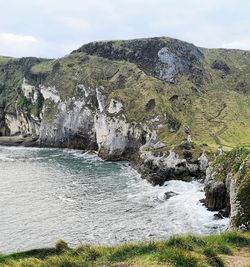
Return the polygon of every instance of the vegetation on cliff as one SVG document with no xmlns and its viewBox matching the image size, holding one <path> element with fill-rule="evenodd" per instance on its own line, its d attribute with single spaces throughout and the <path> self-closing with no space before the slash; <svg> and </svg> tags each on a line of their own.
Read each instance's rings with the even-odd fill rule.
<svg viewBox="0 0 250 267">
<path fill-rule="evenodd" d="M 178 145 L 186 138 L 184 128 L 189 127 L 192 140 L 199 145 L 206 144 L 208 149 L 213 149 L 221 145 L 229 149 L 238 146 L 250 147 L 249 139 L 250 131 L 248 120 L 250 113 L 249 105 L 250 99 L 250 52 L 237 50 L 213 49 L 198 48 L 185 42 L 169 38 L 150 38 L 125 41 L 100 42 L 92 43 L 83 46 L 69 55 L 57 60 L 36 59 L 32 58 L 16 59 L 1 57 L 0 88 L 4 112 L 14 112 L 13 104 L 18 95 L 22 94 L 20 87 L 24 77 L 33 85 L 54 86 L 63 100 L 75 95 L 77 84 L 82 84 L 86 87 L 94 89 L 100 86 L 104 88 L 103 92 L 107 98 L 107 104 L 112 99 L 118 99 L 123 105 L 123 111 L 128 121 L 146 123 L 153 120 L 156 127 L 160 126 L 158 130 L 158 138 L 169 147 Z"/>
<path fill-rule="evenodd" d="M 29 251 L 10 254 L 0 256 L 0 265 L 4 267 L 19 267 L 23 266 L 36 267 L 60 267 L 65 266 L 69 267 L 98 266 L 158 266 L 209 267 L 209 266 L 216 267 L 231 266 L 227 264 L 244 249 L 245 253 L 242 255 L 241 260 L 250 263 L 249 249 L 250 243 L 250 238 L 249 234 L 243 234 L 235 232 L 226 232 L 222 234 L 206 237 L 191 236 L 181 237 L 173 237 L 166 241 L 143 243 L 130 243 L 121 245 L 114 247 L 96 247 L 87 245 L 83 245 L 75 249 L 69 248 L 67 244 L 63 241 L 58 241 L 55 248 L 36 249 Z"/>
<path fill-rule="evenodd" d="M 233 185 L 234 189 L 227 188 L 230 194 L 226 199 L 231 202 L 231 205 L 236 206 L 237 212 L 233 212 L 231 219 L 231 224 L 243 230 L 250 230 L 250 166 L 250 150 L 243 148 L 236 148 L 222 155 L 217 158 L 213 165 L 214 171 L 214 176 L 215 180 L 220 181 L 226 184 L 229 176 L 235 185 Z"/>
</svg>

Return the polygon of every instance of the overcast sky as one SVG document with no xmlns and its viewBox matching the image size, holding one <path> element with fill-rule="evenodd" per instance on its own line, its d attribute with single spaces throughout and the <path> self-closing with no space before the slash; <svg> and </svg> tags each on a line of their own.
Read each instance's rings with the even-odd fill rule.
<svg viewBox="0 0 250 267">
<path fill-rule="evenodd" d="M 250 50 L 250 0 L 244 0 L 87 0 L 0 0 L 0 55 L 6 55 L 19 57 L 24 56 L 59 57 L 69 53 L 83 44 L 91 41 L 117 39 L 126 39 L 143 37 L 168 36 L 191 42 L 199 46 L 208 47 L 218 47 L 246 49 Z"/>
</svg>

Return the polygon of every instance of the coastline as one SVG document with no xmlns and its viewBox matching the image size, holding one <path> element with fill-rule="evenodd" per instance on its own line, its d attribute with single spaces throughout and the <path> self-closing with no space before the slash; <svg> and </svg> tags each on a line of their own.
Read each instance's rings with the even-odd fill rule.
<svg viewBox="0 0 250 267">
<path fill-rule="evenodd" d="M 39 147 L 39 145 L 38 138 L 31 137 L 13 136 L 0 136 L 0 146 L 16 146 L 33 147 Z"/>
</svg>

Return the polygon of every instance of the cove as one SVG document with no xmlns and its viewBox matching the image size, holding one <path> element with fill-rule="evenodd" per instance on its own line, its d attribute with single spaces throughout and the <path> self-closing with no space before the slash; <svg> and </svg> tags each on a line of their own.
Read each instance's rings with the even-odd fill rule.
<svg viewBox="0 0 250 267">
<path fill-rule="evenodd" d="M 127 162 L 110 162 L 101 160 L 97 155 L 90 153 L 84 153 L 78 150 L 38 148 L 10 147 L 2 146 L 0 152 L 0 252 L 10 252 L 54 245 L 56 240 L 62 239 L 74 246 L 84 243 L 107 245 L 113 245 L 130 241 L 163 240 L 175 234 L 199 234 L 206 235 L 224 231 L 228 224 L 228 219 L 214 220 L 214 212 L 210 212 L 198 201 L 204 197 L 203 185 L 196 181 L 189 182 L 177 181 L 169 181 L 161 187 L 153 186 L 141 178 L 139 174 L 131 168 Z M 164 197 L 165 193 L 171 191 L 177 194 L 166 200 Z"/>
</svg>

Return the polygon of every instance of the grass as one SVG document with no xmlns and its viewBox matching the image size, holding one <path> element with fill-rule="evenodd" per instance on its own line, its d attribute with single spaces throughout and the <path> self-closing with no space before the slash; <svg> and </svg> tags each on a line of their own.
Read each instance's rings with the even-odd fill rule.
<svg viewBox="0 0 250 267">
<path fill-rule="evenodd" d="M 82 84 L 91 92 L 88 101 L 88 107 L 94 111 L 95 105 L 93 100 L 96 88 L 102 86 L 106 99 L 106 112 L 112 98 L 120 101 L 123 105 L 123 111 L 127 121 L 146 124 L 151 130 L 156 130 L 160 141 L 166 144 L 168 148 L 178 146 L 186 137 L 184 129 L 187 125 L 190 129 L 192 140 L 196 144 L 201 146 L 205 144 L 208 150 L 215 150 L 222 145 L 227 151 L 235 147 L 242 146 L 250 148 L 250 128 L 249 124 L 250 112 L 250 52 L 237 50 L 213 49 L 201 49 L 205 57 L 202 63 L 206 73 L 206 78 L 203 83 L 197 85 L 188 75 L 184 74 L 177 76 L 175 84 L 168 84 L 158 79 L 150 72 L 144 71 L 140 64 L 133 63 L 128 60 L 114 60 L 81 52 L 71 54 L 59 59 L 53 60 L 28 58 L 24 59 L 11 59 L 0 57 L 0 90 L 4 91 L 4 100 L 9 107 L 9 112 L 14 112 L 16 98 L 22 93 L 20 90 L 24 75 L 34 85 L 54 86 L 63 101 L 73 97 L 78 100 L 82 100 L 84 92 L 77 90 L 77 85 Z M 112 42 L 112 49 L 117 52 L 122 46 L 129 53 L 133 52 L 132 40 Z M 56 104 L 45 102 L 48 112 L 52 110 L 51 114 L 45 114 L 46 121 L 53 122 L 59 107 Z M 220 70 L 216 70 L 211 67 L 215 60 L 224 61 L 231 71 L 226 75 Z M 147 46 L 153 58 L 157 55 L 154 44 L 160 45 L 157 40 L 148 41 L 143 39 L 143 45 L 149 42 Z M 36 115 L 41 110 L 41 106 L 31 108 L 30 112 Z M 164 37 L 158 41 L 171 44 L 176 41 Z M 155 106 L 150 109 L 145 108 L 150 101 L 154 101 Z M 105 46 L 108 42 L 102 42 Z"/>
<path fill-rule="evenodd" d="M 51 60 L 47 59 L 49 60 L 45 60 L 40 63 L 35 65 L 31 68 L 31 72 L 34 74 L 45 74 L 51 72 L 53 69 L 53 65 L 55 64 L 55 60 Z"/>
<path fill-rule="evenodd" d="M 175 84 L 167 84 L 142 71 L 138 66 L 127 61 L 119 61 L 100 59 L 94 61 L 103 69 L 103 63 L 108 69 L 112 65 L 117 64 L 118 71 L 111 79 L 107 79 L 106 84 L 96 70 L 92 69 L 90 77 L 96 74 L 95 79 L 102 83 L 107 91 L 108 98 L 107 103 L 112 98 L 116 98 L 123 103 L 126 116 L 129 121 L 143 122 L 148 124 L 150 120 L 159 117 L 158 125 L 162 125 L 159 134 L 160 139 L 167 144 L 175 145 L 179 145 L 183 138 L 183 128 L 188 125 L 191 130 L 191 135 L 194 142 L 198 144 L 207 144 L 210 148 L 215 149 L 222 145 L 228 150 L 238 146 L 250 147 L 250 131 L 249 122 L 250 112 L 249 108 L 250 98 L 249 90 L 250 86 L 250 53 L 246 51 L 218 49 L 206 49 L 200 48 L 204 55 L 203 65 L 206 72 L 206 81 L 198 87 L 187 75 L 179 75 Z M 115 52 L 121 48 L 125 49 L 128 53 L 131 52 L 133 40 L 129 41 L 105 42 L 99 42 L 100 50 L 94 53 L 103 55 L 101 48 L 110 45 Z M 223 61 L 230 68 L 230 72 L 226 75 L 220 70 L 213 69 L 211 66 L 215 60 Z M 177 131 L 172 131 L 168 121 L 165 118 L 166 113 L 171 115 L 181 126 Z M 155 108 L 149 111 L 144 108 L 151 99 L 155 100 Z M 239 84 L 245 84 L 245 90 L 239 90 Z M 172 42 L 167 38 L 163 38 L 159 42 Z M 89 65 L 93 60 L 93 56 L 89 56 Z M 84 46 L 77 51 L 85 51 Z M 83 53 L 75 53 L 79 58 Z M 148 44 L 156 40 L 148 40 Z M 143 45 L 146 40 L 141 40 Z M 152 56 L 155 56 L 155 50 Z"/>
<path fill-rule="evenodd" d="M 0 56 L 0 65 L 4 65 L 4 64 L 8 63 L 8 61 L 12 58 L 4 56 Z"/>
<path fill-rule="evenodd" d="M 226 232 L 219 235 L 214 235 L 206 237 L 194 236 L 184 236 L 186 237 L 175 236 L 166 241 L 141 243 L 128 243 L 113 247 L 95 246 L 83 245 L 74 249 L 69 247 L 65 242 L 61 240 L 57 242 L 55 248 L 49 248 L 39 249 L 23 252 L 15 253 L 7 255 L 0 255 L 0 266 L 7 267 L 60 267 L 109 266 L 167 266 L 172 267 L 176 266 L 191 267 L 222 267 L 226 266 L 223 255 L 233 255 L 242 248 L 250 246 L 250 233 Z"/>
</svg>

